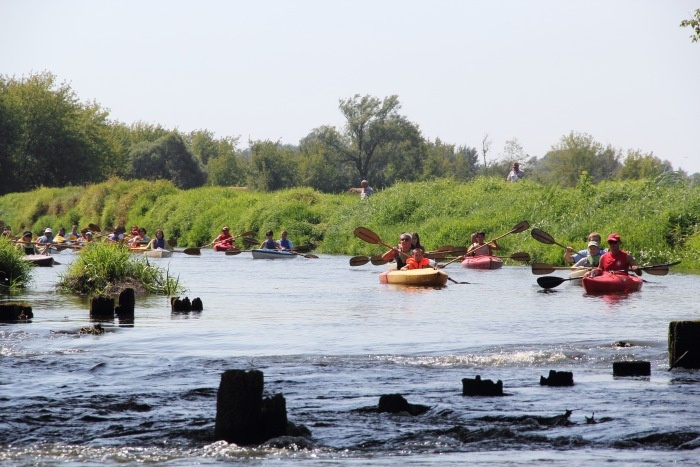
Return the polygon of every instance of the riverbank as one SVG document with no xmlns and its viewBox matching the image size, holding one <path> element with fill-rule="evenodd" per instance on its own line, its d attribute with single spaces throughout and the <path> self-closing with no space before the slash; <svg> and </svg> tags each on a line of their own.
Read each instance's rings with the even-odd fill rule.
<svg viewBox="0 0 700 467">
<path fill-rule="evenodd" d="M 260 240 L 270 228 L 278 235 L 285 228 L 296 245 L 315 240 L 320 253 L 355 255 L 380 253 L 386 247 L 364 243 L 352 235 L 354 228 L 361 225 L 370 228 L 387 244 L 395 244 L 401 231 L 419 232 L 425 248 L 432 249 L 444 245 L 467 245 L 472 231 L 483 230 L 489 239 L 503 235 L 521 220 L 548 233 L 560 244 L 583 248 L 588 231 L 596 230 L 604 234 L 617 231 L 623 239 L 623 248 L 631 252 L 640 264 L 651 264 L 676 260 L 683 262 L 673 270 L 700 273 L 700 234 L 700 190 L 678 181 L 666 183 L 658 180 L 609 182 L 593 185 L 584 183 L 571 189 L 523 181 L 514 184 L 491 178 L 481 178 L 468 183 L 440 180 L 417 183 L 400 183 L 365 200 L 350 194 L 324 194 L 309 188 L 300 188 L 269 193 L 256 192 L 234 188 L 208 187 L 181 191 L 166 181 L 153 182 L 113 180 L 97 185 L 51 189 L 45 188 L 25 193 L 14 193 L 0 197 L 0 219 L 16 233 L 27 228 L 38 234 L 46 225 L 54 228 L 95 223 L 103 227 L 118 225 L 137 225 L 146 227 L 150 233 L 161 227 L 168 238 L 176 237 L 181 248 L 210 243 L 224 225 L 230 225 L 233 234 L 253 229 Z M 531 254 L 533 261 L 562 264 L 563 247 L 538 243 L 527 233 L 507 235 L 499 242 L 506 252 L 525 251 Z"/>
</svg>

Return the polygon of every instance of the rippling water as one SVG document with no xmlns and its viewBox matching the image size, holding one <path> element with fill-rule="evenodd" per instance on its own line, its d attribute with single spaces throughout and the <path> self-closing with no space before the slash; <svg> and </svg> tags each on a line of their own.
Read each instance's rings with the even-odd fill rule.
<svg viewBox="0 0 700 467">
<path fill-rule="evenodd" d="M 135 323 L 107 322 L 104 336 L 79 335 L 75 331 L 90 325 L 87 300 L 54 292 L 55 280 L 73 258 L 69 251 L 56 256 L 61 266 L 37 269 L 31 291 L 1 300 L 25 300 L 32 305 L 35 317 L 31 323 L 0 325 L 0 462 L 11 464 L 133 464 L 143 462 L 180 465 L 232 462 L 415 465 L 429 464 L 500 463 L 598 464 L 610 460 L 625 464 L 695 463 L 700 456 L 700 373 L 679 369 L 668 372 L 667 336 L 669 321 L 698 319 L 698 277 L 685 275 L 648 276 L 641 292 L 622 297 L 592 297 L 568 282 L 545 294 L 527 267 L 508 267 L 495 271 L 470 271 L 451 264 L 448 269 L 454 279 L 470 283 L 437 289 L 407 288 L 378 284 L 379 266 L 349 267 L 347 257 L 322 256 L 318 259 L 252 260 L 246 253 L 231 257 L 204 250 L 202 257 L 179 255 L 155 262 L 180 277 L 190 298 L 200 297 L 205 305 L 202 313 L 173 314 L 167 297 L 137 298 Z M 213 441 L 216 394 L 222 372 L 228 369 L 260 369 L 265 375 L 265 394 L 283 393 L 290 421 L 306 426 L 313 433 L 310 440 L 280 440 L 252 449 Z M 432 407 L 422 416 L 367 413 L 357 409 L 376 406 L 381 395 L 400 393 L 411 403 Z M 502 379 L 506 397 L 462 397 L 462 378 Z M 622 360 L 650 360 L 653 374 L 647 378 L 613 378 L 612 362 Z M 575 387 L 561 388 L 541 387 L 538 380 L 552 369 L 574 372 Z M 615 341 L 627 341 L 631 347 L 612 346 Z M 573 411 L 566 424 L 562 417 L 567 409 Z"/>
</svg>

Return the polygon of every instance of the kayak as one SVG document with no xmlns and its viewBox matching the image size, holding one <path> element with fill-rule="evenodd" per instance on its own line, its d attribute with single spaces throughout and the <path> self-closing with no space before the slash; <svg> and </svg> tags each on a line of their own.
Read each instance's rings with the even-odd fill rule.
<svg viewBox="0 0 700 467">
<path fill-rule="evenodd" d="M 464 259 L 461 263 L 463 267 L 471 269 L 480 269 L 487 270 L 498 269 L 503 266 L 503 261 L 499 258 L 495 256 L 485 255 L 479 256 L 469 256 Z"/>
<path fill-rule="evenodd" d="M 22 259 L 30 262 L 36 266 L 53 266 L 54 262 L 54 258 L 52 256 L 46 255 L 34 254 L 36 255 L 25 255 Z"/>
<path fill-rule="evenodd" d="M 581 286 L 583 281 L 579 280 L 584 276 L 585 273 L 589 271 L 589 268 L 584 268 L 580 267 L 582 268 L 575 268 L 569 275 L 569 279 L 575 279 L 577 280 L 572 280 L 571 283 L 573 285 Z"/>
<path fill-rule="evenodd" d="M 153 250 L 148 250 L 144 251 L 144 256 L 151 258 L 170 258 L 172 255 L 172 251 L 167 250 L 163 249 L 151 249 Z"/>
<path fill-rule="evenodd" d="M 267 249 L 254 249 L 250 251 L 252 252 L 253 259 L 283 259 L 294 258 L 298 256 L 296 253 L 288 251 L 283 250 Z"/>
<path fill-rule="evenodd" d="M 606 294 L 619 293 L 624 294 L 640 290 L 644 281 L 639 276 L 629 275 L 623 273 L 603 272 L 602 275 L 594 277 L 583 277 L 582 284 L 586 292 L 590 294 Z"/>
<path fill-rule="evenodd" d="M 217 244 L 213 246 L 214 251 L 224 251 L 235 250 L 238 248 L 234 245 L 228 244 Z"/>
<path fill-rule="evenodd" d="M 383 272 L 379 276 L 380 283 L 387 284 L 392 284 L 416 286 L 441 286 L 445 285 L 448 279 L 448 275 L 444 271 L 432 268 L 423 268 L 425 269 L 401 270 L 392 270 Z"/>
</svg>

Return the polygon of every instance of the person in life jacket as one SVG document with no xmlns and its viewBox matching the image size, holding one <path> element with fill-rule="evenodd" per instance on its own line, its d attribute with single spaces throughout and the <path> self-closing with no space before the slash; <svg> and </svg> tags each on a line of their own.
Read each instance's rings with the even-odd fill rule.
<svg viewBox="0 0 700 467">
<path fill-rule="evenodd" d="M 406 265 L 400 269 L 404 270 L 421 269 L 430 267 L 430 260 L 424 256 L 424 252 L 422 248 L 414 248 L 412 251 L 412 256 L 406 260 Z"/>
</svg>

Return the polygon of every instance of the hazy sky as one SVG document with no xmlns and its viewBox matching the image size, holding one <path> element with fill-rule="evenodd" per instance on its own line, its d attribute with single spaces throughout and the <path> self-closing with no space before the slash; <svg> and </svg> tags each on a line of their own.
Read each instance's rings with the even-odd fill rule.
<svg viewBox="0 0 700 467">
<path fill-rule="evenodd" d="M 127 123 L 142 121 L 187 131 L 207 128 L 218 136 L 240 136 L 242 149 L 251 140 L 267 139 L 295 144 L 317 126 L 344 124 L 337 103 L 354 95 L 399 96 L 402 114 L 418 125 L 427 139 L 479 148 L 486 133 L 492 142 L 491 159 L 500 157 L 506 141 L 516 138 L 529 156 L 541 157 L 571 131 L 586 133 L 604 145 L 649 152 L 690 173 L 700 172 L 700 43 L 690 42 L 691 29 L 678 27 L 700 4 L 689 0 L 573 0 L 315 1 L 260 1 L 0 0 L 0 73 L 17 77 L 46 70 L 68 83 L 82 100 L 94 100 L 110 110 L 110 118 Z"/>
</svg>

